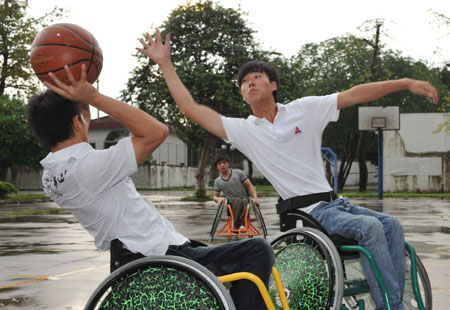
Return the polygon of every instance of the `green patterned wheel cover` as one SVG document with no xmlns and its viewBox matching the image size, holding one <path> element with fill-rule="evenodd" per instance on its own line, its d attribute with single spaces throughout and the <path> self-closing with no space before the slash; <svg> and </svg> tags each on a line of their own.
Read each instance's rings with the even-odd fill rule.
<svg viewBox="0 0 450 310">
<path fill-rule="evenodd" d="M 276 258 L 275 267 L 278 271 L 282 280 L 288 299 L 290 309 L 313 310 L 317 310 L 326 309 L 329 293 L 329 277 L 325 259 L 321 255 L 316 249 L 307 244 L 297 243 L 288 245 L 276 252 Z M 268 289 L 272 299 L 277 309 L 281 309 L 281 303 L 279 300 L 275 283 L 272 278 Z"/>
<path fill-rule="evenodd" d="M 149 267 L 144 270 L 139 270 L 134 273 L 129 275 L 116 284 L 103 301 L 99 309 L 159 309 L 163 310 L 176 309 L 190 309 L 194 310 L 203 309 L 219 309 L 221 308 L 217 299 L 213 293 L 201 280 L 185 271 L 180 271 L 174 267 Z"/>
</svg>

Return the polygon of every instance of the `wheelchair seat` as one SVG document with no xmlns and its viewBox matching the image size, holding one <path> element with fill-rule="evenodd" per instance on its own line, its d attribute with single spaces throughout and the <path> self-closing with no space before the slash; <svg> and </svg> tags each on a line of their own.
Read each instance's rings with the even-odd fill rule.
<svg viewBox="0 0 450 310">
<path fill-rule="evenodd" d="M 235 229 L 233 225 L 234 221 L 234 217 L 232 209 L 226 198 L 220 205 L 217 211 L 210 233 L 211 240 L 212 242 L 215 236 L 226 236 L 230 242 L 233 237 L 238 238 L 242 236 L 252 238 L 252 237 L 262 235 L 265 239 L 267 235 L 267 229 L 261 212 L 259 207 L 255 206 L 251 198 L 245 212 L 245 229 Z M 220 228 L 218 226 L 221 221 L 226 223 Z M 224 210 L 227 210 L 227 214 L 225 219 Z"/>
<path fill-rule="evenodd" d="M 333 243 L 336 247 L 339 253 L 342 254 L 341 247 L 343 245 L 358 245 L 357 241 L 353 239 L 349 239 L 342 236 L 338 234 L 330 235 L 325 229 L 317 220 L 307 213 L 298 209 L 292 209 L 287 212 L 280 215 L 280 231 L 286 231 L 293 228 L 304 227 L 308 227 L 317 229 L 326 235 Z M 302 221 L 301 226 L 298 226 L 298 222 L 300 220 Z"/>
</svg>

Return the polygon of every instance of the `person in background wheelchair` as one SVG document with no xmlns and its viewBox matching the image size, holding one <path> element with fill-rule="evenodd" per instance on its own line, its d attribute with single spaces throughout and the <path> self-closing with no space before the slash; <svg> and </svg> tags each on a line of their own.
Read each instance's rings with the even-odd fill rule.
<svg viewBox="0 0 450 310">
<path fill-rule="evenodd" d="M 45 193 L 51 197 L 59 206 L 71 212 L 94 238 L 96 247 L 102 251 L 111 250 L 111 272 L 129 262 L 145 256 L 164 255 L 170 248 L 200 263 L 218 275 L 240 272 L 250 272 L 259 277 L 267 287 L 274 262 L 274 253 L 269 243 L 261 238 L 247 239 L 218 245 L 194 247 L 188 239 L 179 233 L 167 219 L 161 216 L 151 201 L 139 194 L 129 176 L 137 171 L 139 165 L 164 141 L 168 134 L 167 126 L 146 113 L 128 104 L 100 94 L 86 79 L 86 69 L 83 65 L 83 72 L 79 81 L 75 80 L 69 68 L 65 68 L 69 77 L 70 85 L 65 84 L 49 73 L 55 85 L 45 84 L 50 89 L 35 96 L 29 102 L 27 108 L 27 116 L 29 124 L 43 145 L 51 151 L 41 162 L 44 170 L 42 179 Z M 90 120 L 90 106 L 97 108 L 115 119 L 131 131 L 132 136 L 120 140 L 116 145 L 104 150 L 95 150 L 88 142 L 87 136 Z M 265 304 L 256 286 L 248 280 L 240 280 L 233 283 L 230 292 L 237 309 L 265 309 Z"/>
<path fill-rule="evenodd" d="M 341 109 L 364 103 L 371 102 L 395 92 L 407 90 L 414 94 L 426 96 L 432 103 L 437 104 L 439 97 L 437 89 L 428 82 L 406 78 L 362 84 L 330 95 L 304 97 L 285 104 L 277 103 L 277 93 L 279 89 L 279 79 L 277 70 L 269 64 L 261 61 L 250 61 L 241 66 L 237 79 L 243 100 L 248 104 L 253 114 L 246 119 L 223 116 L 207 106 L 197 103 L 179 78 L 171 60 L 170 38 L 167 34 L 164 43 L 158 29 L 154 40 L 147 32 L 146 37 L 148 41 L 140 40 L 143 46 L 139 51 L 148 56 L 158 65 L 162 72 L 175 103 L 183 114 L 226 142 L 231 144 L 250 159 L 274 187 L 281 198 L 277 206 L 282 230 L 288 230 L 284 217 L 290 210 L 299 209 L 309 214 L 322 224 L 330 235 L 338 234 L 347 239 L 353 239 L 372 253 L 380 269 L 389 292 L 394 310 L 405 309 L 402 303 L 405 275 L 405 242 L 401 224 L 395 217 L 367 209 L 350 203 L 348 199 L 340 198 L 333 192 L 325 176 L 321 153 L 321 144 L 322 134 L 329 122 L 337 121 Z M 372 297 L 378 309 L 384 309 L 382 294 L 367 261 L 363 256 L 362 260 L 367 274 Z"/>
<path fill-rule="evenodd" d="M 259 202 L 256 191 L 251 182 L 243 171 L 236 169 L 231 169 L 229 157 L 223 153 L 219 153 L 215 159 L 214 164 L 221 175 L 214 181 L 214 187 L 213 200 L 219 205 L 224 202 L 224 199 L 220 197 L 220 192 L 224 193 L 230 203 L 235 220 L 233 224 L 235 229 L 245 229 L 245 215 L 248 203 L 249 203 L 248 192 L 253 198 L 253 203 L 259 207 Z"/>
</svg>

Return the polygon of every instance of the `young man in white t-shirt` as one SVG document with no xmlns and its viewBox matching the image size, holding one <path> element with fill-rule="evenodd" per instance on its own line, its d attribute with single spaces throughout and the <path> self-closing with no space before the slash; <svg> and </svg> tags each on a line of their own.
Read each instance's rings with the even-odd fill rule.
<svg viewBox="0 0 450 310">
<path fill-rule="evenodd" d="M 51 151 L 41 162 L 44 168 L 43 177 L 44 190 L 58 205 L 74 214 L 82 226 L 93 236 L 97 249 L 111 251 L 111 271 L 133 260 L 150 255 L 164 255 L 170 247 L 193 259 L 219 275 L 237 272 L 249 272 L 258 276 L 267 286 L 274 261 L 274 253 L 269 243 L 261 238 L 256 238 L 210 246 L 194 247 L 188 239 L 179 233 L 167 219 L 161 216 L 151 201 L 140 195 L 129 176 L 137 171 L 137 167 L 164 141 L 168 134 L 168 127 L 148 114 L 132 106 L 101 94 L 90 84 L 86 81 L 86 69 L 84 65 L 81 80 L 75 81 L 68 67 L 66 69 L 71 85 L 67 85 L 59 81 L 54 74 L 49 74 L 56 86 L 45 83 L 49 90 L 33 97 L 29 102 L 27 108 L 28 122 L 43 145 Z M 88 142 L 87 136 L 90 120 L 90 106 L 97 108 L 114 118 L 131 131 L 132 136 L 121 140 L 114 146 L 104 150 L 94 150 Z M 230 293 L 238 309 L 265 309 L 264 302 L 256 286 L 246 279 L 233 283 Z"/>
<path fill-rule="evenodd" d="M 148 56 L 160 67 L 173 98 L 182 113 L 212 133 L 238 148 L 241 152 L 249 158 L 276 189 L 282 200 L 277 206 L 277 210 L 280 215 L 292 208 L 300 208 L 318 220 L 330 234 L 338 234 L 349 239 L 353 239 L 373 253 L 387 286 L 394 310 L 404 309 L 402 302 L 405 273 L 405 254 L 403 230 L 398 220 L 391 216 L 353 205 L 346 199 L 338 199 L 325 178 L 321 154 L 321 139 L 323 131 L 329 122 L 338 120 L 340 109 L 366 102 L 370 102 L 397 91 L 406 90 L 428 97 L 435 105 L 438 101 L 438 91 L 430 83 L 406 78 L 402 79 L 362 84 L 345 91 L 326 96 L 307 97 L 296 100 L 285 105 L 278 103 L 276 97 L 279 81 L 276 69 L 264 62 L 250 62 L 241 67 L 238 77 L 238 81 L 243 99 L 250 107 L 253 114 L 246 119 L 231 118 L 223 116 L 206 106 L 196 103 L 177 75 L 170 58 L 170 37 L 166 36 L 164 44 L 158 31 L 156 30 L 156 40 L 146 33 L 147 42 L 140 40 L 143 46 L 139 51 Z M 367 274 L 372 296 L 379 310 L 385 307 L 381 294 L 367 260 L 363 257 L 363 262 Z"/>
</svg>

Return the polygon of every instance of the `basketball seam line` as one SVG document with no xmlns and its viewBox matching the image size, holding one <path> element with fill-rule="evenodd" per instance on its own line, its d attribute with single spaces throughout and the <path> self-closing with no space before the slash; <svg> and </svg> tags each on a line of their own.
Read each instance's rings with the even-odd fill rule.
<svg viewBox="0 0 450 310">
<path fill-rule="evenodd" d="M 96 63 L 91 61 L 90 59 L 86 58 L 87 59 L 82 59 L 75 62 L 69 65 L 69 67 L 70 67 L 79 63 L 83 61 L 90 61 L 92 65 L 93 64 L 94 64 L 98 72 L 98 68 Z M 50 73 L 48 72 L 52 72 L 53 73 L 64 69 L 64 67 L 61 67 L 56 69 L 44 72 L 40 72 L 40 73 L 35 72 L 37 76 L 38 75 L 44 75 Z"/>
<path fill-rule="evenodd" d="M 91 45 L 95 47 L 96 47 L 93 43 L 89 42 L 85 39 L 83 37 L 80 33 L 71 28 L 61 24 L 57 24 L 53 26 L 56 26 L 69 30 L 74 33 L 78 35 L 82 40 Z M 90 39 L 92 39 L 92 37 L 89 31 L 85 30 L 89 35 Z"/>
<path fill-rule="evenodd" d="M 78 49 L 90 53 L 88 54 L 92 54 L 92 51 L 94 51 L 95 56 L 99 57 L 102 61 L 103 60 L 103 56 L 97 53 L 95 53 L 95 45 L 93 50 L 87 49 L 80 47 L 68 44 L 54 43 L 44 43 L 42 44 L 41 44 L 33 46 L 31 50 L 32 50 L 38 47 L 45 46 L 61 46 Z"/>
</svg>

